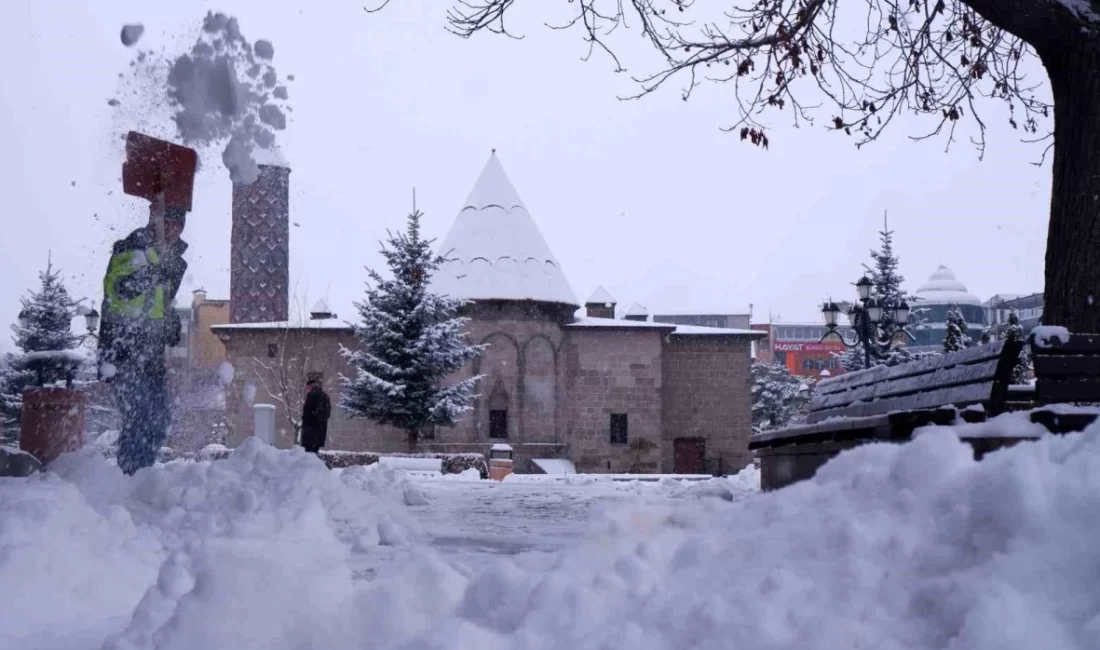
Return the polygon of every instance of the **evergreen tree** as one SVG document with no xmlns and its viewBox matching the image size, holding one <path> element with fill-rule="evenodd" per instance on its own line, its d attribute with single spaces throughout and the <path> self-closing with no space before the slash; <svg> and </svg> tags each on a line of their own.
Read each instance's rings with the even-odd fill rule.
<svg viewBox="0 0 1100 650">
<path fill-rule="evenodd" d="M 884 214 L 884 223 L 883 230 L 879 232 L 880 240 L 880 250 L 870 250 L 871 265 L 863 265 L 875 286 L 876 296 L 882 305 L 883 313 L 879 327 L 882 336 L 888 339 L 893 337 L 899 330 L 899 325 L 895 322 L 894 309 L 903 302 L 909 302 L 909 297 L 901 288 L 904 278 L 899 272 L 899 260 L 893 249 L 893 231 L 889 229 Z"/>
<path fill-rule="evenodd" d="M 376 271 L 368 270 L 370 279 L 365 300 L 356 304 L 361 321 L 354 329 L 360 344 L 356 350 L 344 348 L 341 353 L 357 371 L 353 378 L 344 377 L 340 405 L 349 415 L 396 427 L 406 432 L 411 450 L 427 426 L 454 426 L 460 414 L 470 409 L 479 375 L 443 386 L 442 381 L 477 356 L 485 346 L 468 345 L 462 332 L 469 319 L 457 316 L 462 301 L 428 292 L 430 277 L 446 259 L 431 252 L 432 240 L 422 240 L 420 233 L 421 213 L 414 208 L 404 233 L 390 234 L 381 251 L 392 274 L 392 279 L 385 279 Z"/>
<path fill-rule="evenodd" d="M 1011 381 L 1013 385 L 1021 385 L 1028 384 L 1031 376 L 1031 363 L 1029 347 L 1025 344 L 1022 348 L 1016 364 L 1013 369 Z M 1023 328 L 1019 323 L 1018 317 L 1015 313 L 1011 313 L 1008 318 L 1008 325 L 1005 332 L 1005 339 L 1008 341 L 1024 341 Z"/>
<path fill-rule="evenodd" d="M 962 350 L 970 346 L 971 340 L 968 334 L 968 326 L 960 311 L 954 307 L 948 308 L 946 319 L 946 332 L 943 345 L 943 350 L 945 354 Z"/>
<path fill-rule="evenodd" d="M 6 440 L 11 443 L 17 438 L 22 402 L 22 392 L 25 387 L 36 384 L 44 385 L 66 380 L 72 371 L 62 363 L 33 371 L 21 368 L 27 355 L 34 353 L 56 352 L 73 349 L 79 343 L 80 337 L 72 334 L 71 325 L 77 306 L 68 293 L 59 272 L 53 269 L 52 262 L 48 262 L 47 270 L 39 273 L 41 288 L 22 299 L 21 321 L 12 326 L 14 341 L 20 353 L 7 355 L 0 369 L 0 424 Z"/>
<path fill-rule="evenodd" d="M 894 231 L 890 230 L 884 214 L 884 223 L 883 230 L 879 232 L 880 242 L 879 250 L 870 250 L 871 263 L 863 265 L 867 275 L 875 286 L 875 296 L 883 307 L 883 311 L 878 328 L 878 339 L 883 340 L 890 340 L 899 335 L 900 327 L 895 320 L 895 309 L 903 302 L 911 303 L 914 299 L 903 291 L 902 286 L 904 278 L 899 271 L 900 262 L 893 248 L 893 237 Z M 917 357 L 902 347 L 883 353 L 871 354 L 871 367 L 882 365 L 894 366 L 914 360 Z M 860 346 L 835 355 L 840 365 L 848 372 L 866 368 L 864 353 Z M 907 329 L 914 330 L 920 328 L 920 318 L 918 308 L 911 312 Z"/>
<path fill-rule="evenodd" d="M 808 388 L 801 379 L 791 374 L 785 365 L 754 362 L 752 366 L 752 422 L 754 431 L 764 431 L 781 428 L 797 422 L 802 418 L 801 409 L 808 400 Z"/>
</svg>

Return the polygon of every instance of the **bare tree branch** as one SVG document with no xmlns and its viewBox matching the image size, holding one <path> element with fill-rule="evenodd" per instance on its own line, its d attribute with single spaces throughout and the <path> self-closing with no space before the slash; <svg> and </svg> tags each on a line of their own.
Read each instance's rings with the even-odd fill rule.
<svg viewBox="0 0 1100 650">
<path fill-rule="evenodd" d="M 616 31 L 634 28 L 659 54 L 665 64 L 653 73 L 634 76 L 640 90 L 619 99 L 640 99 L 677 78 L 682 80 L 681 95 L 685 102 L 704 81 L 733 84 L 737 116 L 723 130 L 740 132 L 740 138 L 766 148 L 770 142 L 761 115 L 790 108 L 794 124 L 812 123 L 815 111 L 828 110 L 828 127 L 856 138 L 857 147 L 875 140 L 901 111 L 933 116 L 937 126 L 914 140 L 945 135 L 949 147 L 960 120 L 968 116 L 979 130 L 972 142 L 984 154 L 987 122 L 974 98 L 997 98 L 1006 104 L 1009 124 L 1031 136 L 1038 132 L 1038 120 L 1050 116 L 1050 105 L 1034 96 L 1042 80 L 1029 84 L 1019 62 L 1035 58 L 1031 43 L 1043 43 L 1036 32 L 1059 20 L 1082 20 L 1057 2 L 1047 6 L 1032 0 L 862 0 L 865 12 L 842 14 L 840 0 L 757 0 L 745 6 L 733 6 L 718 18 L 700 13 L 714 8 L 691 0 L 569 0 L 574 15 L 551 29 L 580 31 L 587 46 L 585 61 L 597 50 L 608 56 L 617 72 L 626 69 L 610 38 Z M 448 13 L 448 30 L 466 39 L 483 30 L 521 39 L 507 30 L 505 19 L 517 0 L 458 0 Z"/>
</svg>

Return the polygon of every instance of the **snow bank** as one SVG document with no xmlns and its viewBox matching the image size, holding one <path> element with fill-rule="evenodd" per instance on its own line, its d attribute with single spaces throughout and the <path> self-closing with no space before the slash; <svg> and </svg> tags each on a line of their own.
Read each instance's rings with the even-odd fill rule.
<svg viewBox="0 0 1100 650">
<path fill-rule="evenodd" d="M 225 460 L 216 462 L 176 461 L 125 476 L 93 448 L 62 456 L 51 465 L 49 473 L 25 479 L 0 479 L 0 603 L 0 647 L 37 648 L 56 642 L 58 647 L 100 647 L 108 633 L 115 633 L 104 648 L 256 647 L 261 638 L 275 647 L 308 647 L 312 631 L 336 604 L 350 598 L 352 575 L 346 560 L 353 551 L 363 553 L 384 544 L 401 544 L 405 538 L 404 483 L 395 473 L 355 467 L 333 474 L 314 456 L 299 450 L 279 451 L 250 438 Z"/>
<path fill-rule="evenodd" d="M 1037 326 L 1031 330 L 1034 341 L 1034 345 L 1043 348 L 1055 347 L 1069 342 L 1070 338 L 1070 333 L 1067 328 L 1059 326 Z"/>
<path fill-rule="evenodd" d="M 1050 436 L 990 454 L 979 464 L 949 428 L 939 428 L 906 445 L 868 445 L 842 454 L 807 482 L 733 504 L 711 499 L 664 508 L 633 508 L 607 516 L 580 546 L 562 555 L 547 573 L 533 573 L 504 568 L 473 577 L 434 631 L 405 641 L 416 648 L 778 648 L 819 649 L 847 648 L 993 650 L 1017 648 L 1088 649 L 1100 647 L 1100 591 L 1095 587 L 1100 555 L 1100 428 L 1062 437 Z"/>
<path fill-rule="evenodd" d="M 377 503 L 401 484 L 394 471 L 375 466 L 324 472 L 314 456 L 249 443 L 219 463 L 174 463 L 127 477 L 80 456 L 63 457 L 61 474 L 0 482 L 0 599 L 17 604 L 14 613 L 0 607 L 0 647 L 43 648 L 33 633 L 64 626 L 110 627 L 109 616 L 135 611 L 129 626 L 105 645 L 109 650 L 208 648 L 402 648 L 462 650 L 609 648 L 675 649 L 706 648 L 829 650 L 842 647 L 893 650 L 1092 650 L 1100 646 L 1100 549 L 1100 429 L 1100 424 L 1080 434 L 1049 436 L 988 454 L 980 464 L 949 426 L 927 431 L 906 445 L 866 445 L 843 453 L 808 482 L 742 499 L 699 498 L 659 504 L 637 499 L 599 513 L 590 532 L 546 564 L 503 559 L 478 573 L 452 568 L 429 550 L 413 546 L 398 567 L 370 582 L 351 582 L 339 522 L 350 517 L 356 531 L 376 529 L 362 545 L 402 543 L 401 527 Z M 759 473 L 751 467 L 728 480 L 634 484 L 652 490 L 738 484 L 751 491 Z"/>
</svg>

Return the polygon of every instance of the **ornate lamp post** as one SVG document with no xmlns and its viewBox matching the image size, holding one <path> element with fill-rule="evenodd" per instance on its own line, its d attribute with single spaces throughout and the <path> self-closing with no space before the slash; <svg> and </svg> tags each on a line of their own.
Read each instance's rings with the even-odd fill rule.
<svg viewBox="0 0 1100 650">
<path fill-rule="evenodd" d="M 855 284 L 859 301 L 851 307 L 847 314 L 856 336 L 855 343 L 849 343 L 836 329 L 840 309 L 836 303 L 828 300 L 822 307 L 823 319 L 828 330 L 821 340 L 822 342 L 831 337 L 838 339 L 848 348 L 862 347 L 864 352 L 865 367 L 870 368 L 872 356 L 878 358 L 898 346 L 892 335 L 884 336 L 880 329 L 883 319 L 885 307 L 879 299 L 873 296 L 874 283 L 864 275 Z M 904 331 L 910 315 L 910 306 L 903 301 L 893 308 L 893 321 L 897 326 L 899 331 Z"/>
</svg>

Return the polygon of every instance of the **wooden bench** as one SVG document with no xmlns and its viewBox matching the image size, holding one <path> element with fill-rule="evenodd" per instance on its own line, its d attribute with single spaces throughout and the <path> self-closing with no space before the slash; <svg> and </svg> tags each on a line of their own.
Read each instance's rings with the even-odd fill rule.
<svg viewBox="0 0 1100 650">
<path fill-rule="evenodd" d="M 969 422 L 981 421 L 1004 412 L 1007 406 L 1012 371 L 1022 348 L 1022 342 L 1003 340 L 949 354 L 934 356 L 893 367 L 879 366 L 818 382 L 806 424 L 753 435 L 748 446 L 761 458 L 762 487 L 772 489 L 812 477 L 818 468 L 842 450 L 873 441 L 906 441 L 916 428 L 929 425 L 950 425 L 960 417 Z M 1008 437 L 1002 441 L 983 440 L 977 454 L 1019 441 Z"/>
<path fill-rule="evenodd" d="M 1097 419 L 1097 413 L 1074 407 L 1075 404 L 1100 404 L 1100 334 L 1071 334 L 1068 341 L 1050 340 L 1046 342 L 1031 339 L 1031 352 L 1035 377 L 1035 385 L 1032 400 L 1041 407 L 1030 414 L 1031 421 L 1041 424 L 1053 433 L 1066 433 L 1080 431 Z"/>
</svg>

